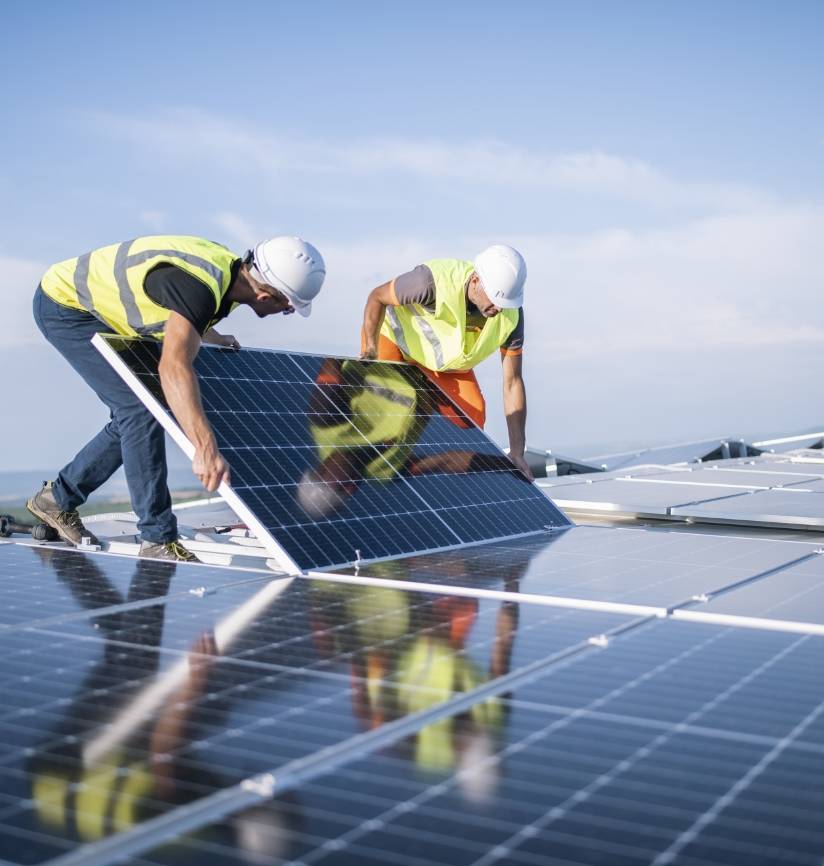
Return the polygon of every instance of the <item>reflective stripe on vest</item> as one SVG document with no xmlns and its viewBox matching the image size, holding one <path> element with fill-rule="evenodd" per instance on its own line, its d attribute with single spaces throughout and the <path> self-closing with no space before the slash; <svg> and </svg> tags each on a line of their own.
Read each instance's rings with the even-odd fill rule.
<svg viewBox="0 0 824 866">
<path fill-rule="evenodd" d="M 426 261 L 435 282 L 435 312 L 416 304 L 387 307 L 381 333 L 395 343 L 407 359 L 415 361 L 428 369 L 436 371 L 471 369 L 503 345 L 518 323 L 519 310 L 502 310 L 498 315 L 486 319 L 481 329 L 467 328 L 466 285 L 474 270 L 473 262 L 451 259 Z"/>
<path fill-rule="evenodd" d="M 344 423 L 325 426 L 310 423 L 310 432 L 318 448 L 319 463 L 323 463 L 334 453 L 344 450 L 361 449 L 367 444 L 380 447 L 380 453 L 364 469 L 364 476 L 376 480 L 391 480 L 407 461 L 420 434 L 420 426 L 429 419 L 417 417 L 414 412 L 417 401 L 414 387 L 400 369 L 375 364 L 373 369 L 364 375 L 362 387 L 354 389 L 346 413 L 348 418 Z M 344 374 L 354 362 L 345 362 L 343 368 Z"/>
<path fill-rule="evenodd" d="M 217 311 L 230 285 L 232 265 L 239 257 L 221 245 L 201 238 L 184 236 L 148 236 L 101 248 L 73 259 L 55 264 L 46 273 L 41 282 L 44 292 L 56 302 L 68 307 L 87 311 L 108 325 L 114 332 L 128 336 L 143 335 L 162 337 L 170 311 L 152 301 L 145 291 L 144 282 L 149 271 L 161 264 L 171 264 L 189 273 L 204 283 L 214 297 Z"/>
</svg>

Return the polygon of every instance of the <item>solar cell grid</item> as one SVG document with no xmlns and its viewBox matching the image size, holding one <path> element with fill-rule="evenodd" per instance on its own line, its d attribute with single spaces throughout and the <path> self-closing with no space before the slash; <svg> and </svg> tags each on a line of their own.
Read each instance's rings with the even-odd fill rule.
<svg viewBox="0 0 824 866">
<path fill-rule="evenodd" d="M 819 686 L 824 641 L 816 638 L 736 631 L 666 622 L 641 627 L 615 640 L 607 649 L 575 656 L 499 702 L 507 724 L 497 730 L 488 720 L 451 718 L 437 730 L 448 757 L 437 769 L 422 763 L 433 754 L 420 749 L 421 735 L 391 751 L 354 761 L 274 799 L 270 809 L 281 816 L 274 839 L 281 861 L 297 864 L 395 863 L 488 866 L 495 863 L 540 864 L 688 864 L 692 865 L 819 864 L 824 837 L 820 817 L 824 743 L 821 738 L 824 705 Z M 248 863 L 238 831 L 246 814 L 140 856 L 142 862 L 169 866 L 173 863 Z"/>
<path fill-rule="evenodd" d="M 403 365 L 295 355 L 261 350 L 224 351 L 206 348 L 195 361 L 204 408 L 232 470 L 232 490 L 259 525 L 252 527 L 300 568 L 322 567 L 468 543 L 569 525 L 567 520 L 540 492 L 515 472 L 506 457 L 417 369 Z M 155 402 L 153 409 L 180 441 L 180 434 L 167 413 L 156 373 L 158 347 L 147 341 L 95 337 L 97 344 L 128 382 L 134 376 L 147 387 Z"/>
<path fill-rule="evenodd" d="M 274 770 L 399 717 L 431 706 L 560 651 L 585 645 L 589 635 L 628 621 L 624 617 L 337 584 L 314 580 L 280 578 L 227 586 L 207 595 L 179 594 L 142 606 L 92 608 L 83 620 L 64 620 L 47 628 L 21 628 L 0 636 L 4 664 L 0 685 L 0 856 L 21 863 L 38 863 L 202 798 L 263 771 Z M 39 584 L 42 592 L 62 578 L 45 562 Z M 108 566 L 113 557 L 76 554 L 94 569 L 97 560 Z M 197 566 L 205 581 L 218 569 Z"/>
<path fill-rule="evenodd" d="M 776 574 L 757 582 L 745 585 L 731 592 L 722 594 L 691 610 L 690 615 L 708 613 L 810 623 L 824 626 L 824 558 L 819 554 L 792 565 Z"/>
<path fill-rule="evenodd" d="M 816 544 L 679 533 L 669 531 L 577 526 L 563 532 L 457 550 L 416 555 L 396 562 L 368 564 L 356 569 L 335 570 L 340 573 L 477 589 L 511 590 L 535 596 L 548 596 L 579 600 L 644 605 L 665 609 L 690 602 L 696 596 L 707 594 L 811 555 L 817 548 Z M 780 593 L 781 572 L 774 579 Z M 822 564 L 820 556 L 812 561 Z"/>
<path fill-rule="evenodd" d="M 215 586 L 246 582 L 254 573 L 232 569 L 211 568 L 206 574 L 198 567 L 185 564 L 171 565 L 162 562 L 125 556 L 89 554 L 64 547 L 10 544 L 0 547 L 0 568 L 8 577 L 2 588 L 2 604 L 0 608 L 0 635 L 4 628 L 19 627 L 30 623 L 70 617 L 83 617 L 86 612 L 115 605 L 127 605 L 175 594 L 184 594 L 203 585 L 207 578 Z"/>
</svg>

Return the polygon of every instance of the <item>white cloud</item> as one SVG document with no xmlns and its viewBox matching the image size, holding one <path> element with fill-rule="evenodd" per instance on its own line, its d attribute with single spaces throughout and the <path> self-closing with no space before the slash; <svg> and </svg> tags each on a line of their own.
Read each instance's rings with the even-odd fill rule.
<svg viewBox="0 0 824 866">
<path fill-rule="evenodd" d="M 469 140 L 462 142 L 398 138 L 322 140 L 275 134 L 202 112 L 190 110 L 145 117 L 98 114 L 93 116 L 101 131 L 125 140 L 153 153 L 160 152 L 181 160 L 187 166 L 200 161 L 237 173 L 249 170 L 280 184 L 290 184 L 300 175 L 341 176 L 357 184 L 359 179 L 390 174 L 487 186 L 492 188 L 553 189 L 599 195 L 658 207 L 739 210 L 767 204 L 768 198 L 762 191 L 734 184 L 678 180 L 643 161 L 594 150 L 569 153 L 531 150 L 492 139 Z"/>
<path fill-rule="evenodd" d="M 507 238 L 525 253 L 529 270 L 527 297 L 529 355 L 570 360 L 634 353 L 642 364 L 663 353 L 700 352 L 726 347 L 752 350 L 768 346 L 796 346 L 824 342 L 824 308 L 816 301 L 824 280 L 824 265 L 818 251 L 818 239 L 824 235 L 824 209 L 767 209 L 754 214 L 707 218 L 672 228 L 649 231 L 618 229 L 594 233 L 529 235 Z M 355 353 L 365 297 L 371 288 L 428 258 L 441 242 L 436 239 L 410 237 L 345 244 L 317 240 L 327 263 L 328 279 L 310 320 L 258 320 L 246 313 L 236 314 L 229 327 L 247 344 L 348 353 Z M 466 236 L 456 241 L 454 255 L 469 258 L 492 239 Z M 256 228 L 236 218 L 246 244 L 263 235 Z M 221 220 L 226 227 L 235 224 L 235 218 L 225 213 Z"/>
<path fill-rule="evenodd" d="M 563 357 L 589 357 L 617 352 L 696 351 L 718 346 L 792 345 L 824 340 L 824 309 L 816 300 L 824 281 L 824 265 L 818 252 L 818 240 L 824 231 L 824 210 L 812 208 L 778 208 L 750 214 L 707 218 L 673 228 L 650 231 L 614 230 L 574 236 L 535 236 L 516 239 L 526 254 L 530 272 L 527 301 L 533 336 Z"/>
<path fill-rule="evenodd" d="M 529 270 L 527 301 L 529 345 L 556 358 L 588 358 L 620 353 L 698 352 L 715 347 L 793 346 L 824 341 L 824 308 L 819 302 L 824 266 L 817 248 L 824 233 L 824 209 L 811 208 L 776 208 L 743 215 L 709 217 L 671 228 L 647 231 L 618 229 L 576 234 L 551 233 L 507 238 L 526 254 Z M 345 243 L 333 238 L 314 238 L 326 259 L 328 278 L 311 319 L 260 320 L 243 310 L 223 325 L 247 343 L 317 351 L 355 352 L 365 296 L 371 288 L 443 250 L 442 239 L 410 236 Z M 0 276 L 10 298 L 5 345 L 24 345 L 41 338 L 31 320 L 31 294 L 45 268 L 41 263 L 0 257 Z M 266 235 L 265 229 L 231 212 L 220 212 L 214 220 L 226 242 L 240 251 Z M 470 257 L 494 238 L 466 237 L 456 239 L 453 255 Z"/>
</svg>

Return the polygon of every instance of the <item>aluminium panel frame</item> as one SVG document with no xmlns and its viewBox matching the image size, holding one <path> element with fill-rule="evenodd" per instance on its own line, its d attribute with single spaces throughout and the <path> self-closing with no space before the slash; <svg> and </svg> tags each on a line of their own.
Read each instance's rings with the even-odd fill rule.
<svg viewBox="0 0 824 866">
<path fill-rule="evenodd" d="M 169 412 L 157 400 L 109 345 L 101 334 L 97 332 L 90 341 L 121 377 L 190 460 L 194 459 L 195 447 Z M 302 570 L 245 503 L 229 483 L 221 482 L 218 488 L 218 493 L 255 534 L 266 551 L 282 570 L 291 575 L 301 574 Z"/>
</svg>

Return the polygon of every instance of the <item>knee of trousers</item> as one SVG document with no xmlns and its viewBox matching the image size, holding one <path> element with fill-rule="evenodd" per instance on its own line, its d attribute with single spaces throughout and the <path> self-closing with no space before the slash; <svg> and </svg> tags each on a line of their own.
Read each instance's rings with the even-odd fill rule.
<svg viewBox="0 0 824 866">
<path fill-rule="evenodd" d="M 112 419 L 106 427 L 112 427 L 121 438 L 138 433 L 163 436 L 163 428 L 151 413 L 143 404 L 139 402 L 135 404 L 129 404 L 110 407 Z"/>
</svg>

